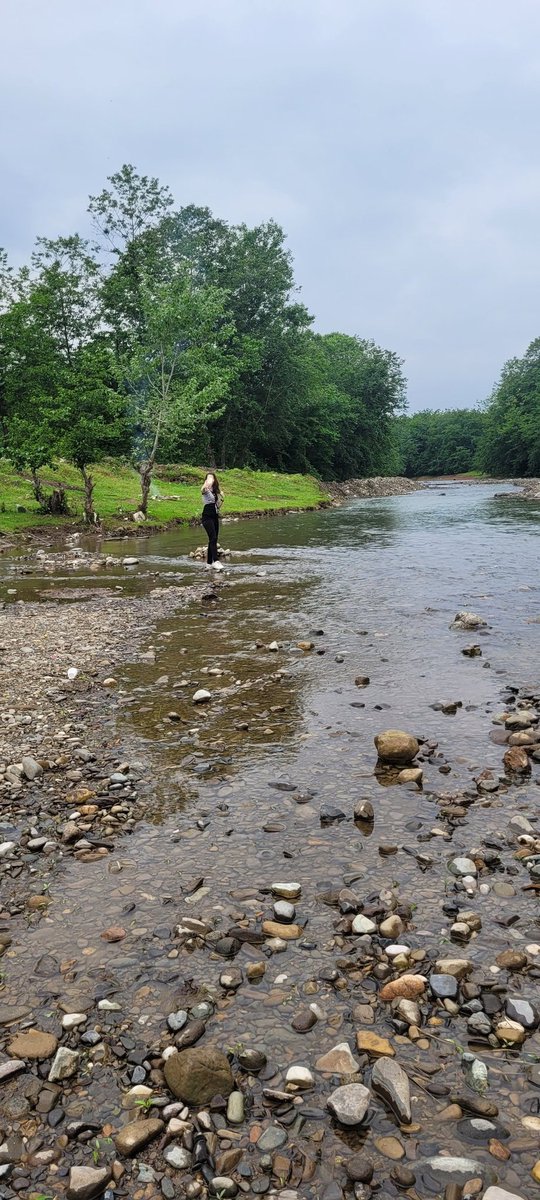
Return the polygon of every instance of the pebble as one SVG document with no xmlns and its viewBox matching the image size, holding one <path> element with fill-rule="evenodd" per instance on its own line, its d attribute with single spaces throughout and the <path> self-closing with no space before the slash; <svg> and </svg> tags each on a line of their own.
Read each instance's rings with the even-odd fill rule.
<svg viewBox="0 0 540 1200">
<path fill-rule="evenodd" d="M 353 1083 L 344 1085 L 335 1089 L 328 1098 L 327 1105 L 330 1111 L 340 1123 L 346 1126 L 355 1126 L 360 1124 L 365 1120 L 371 1099 L 370 1090 L 360 1083 Z"/>
<path fill-rule="evenodd" d="M 333 1048 L 315 1061 L 315 1068 L 320 1071 L 338 1075 L 345 1075 L 354 1074 L 358 1072 L 360 1068 L 358 1061 L 353 1055 L 347 1042 L 342 1042 L 333 1047 Z"/>
<path fill-rule="evenodd" d="M 287 1132 L 278 1126 L 273 1125 L 266 1128 L 260 1137 L 257 1144 L 259 1150 L 265 1153 L 274 1151 L 282 1146 L 287 1142 L 288 1138 Z"/>
<path fill-rule="evenodd" d="M 396 1061 L 388 1058 L 381 1058 L 375 1062 L 372 1072 L 371 1083 L 372 1089 L 389 1105 L 401 1124 L 409 1124 L 411 1120 L 411 1104 L 409 1080 L 405 1072 Z"/>
<path fill-rule="evenodd" d="M 72 1050 L 62 1045 L 57 1051 L 51 1066 L 48 1076 L 49 1082 L 59 1082 L 64 1080 L 73 1076 L 77 1070 L 80 1054 L 76 1051 Z"/>
<path fill-rule="evenodd" d="M 397 1137 L 389 1135 L 376 1138 L 374 1143 L 377 1150 L 385 1156 L 393 1160 L 398 1160 L 405 1156 L 405 1150 L 402 1144 Z"/>
<path fill-rule="evenodd" d="M 355 916 L 352 923 L 352 932 L 356 934 L 370 934 L 376 931 L 377 927 L 374 921 L 360 914 Z"/>
<path fill-rule="evenodd" d="M 132 1121 L 118 1131 L 114 1139 L 118 1153 L 128 1156 L 136 1154 L 164 1129 L 164 1122 L 158 1118 L 149 1118 Z"/>
<path fill-rule="evenodd" d="M 112 1175 L 109 1167 L 72 1166 L 69 1173 L 69 1182 L 67 1194 L 67 1200 L 92 1200 L 96 1197 L 101 1196 Z"/>
<path fill-rule="evenodd" d="M 168 1164 L 176 1170 L 187 1170 L 191 1167 L 192 1159 L 192 1155 L 190 1151 L 182 1147 L 171 1144 L 163 1151 L 163 1157 Z"/>
<path fill-rule="evenodd" d="M 172 1032 L 179 1032 L 187 1022 L 188 1018 L 188 1013 L 184 1010 L 177 1010 L 177 1011 L 169 1014 L 167 1018 L 167 1025 Z"/>
<path fill-rule="evenodd" d="M 300 1089 L 308 1089 L 314 1086 L 315 1080 L 310 1070 L 306 1067 L 299 1065 L 293 1065 L 287 1069 L 286 1080 L 287 1084 L 291 1084 Z"/>
</svg>

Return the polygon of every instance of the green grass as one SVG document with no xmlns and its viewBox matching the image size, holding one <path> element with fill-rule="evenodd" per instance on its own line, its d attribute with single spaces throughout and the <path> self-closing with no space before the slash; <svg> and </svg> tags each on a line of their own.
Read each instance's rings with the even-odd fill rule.
<svg viewBox="0 0 540 1200">
<path fill-rule="evenodd" d="M 40 514 L 28 479 L 16 473 L 7 462 L 0 460 L 0 533 L 18 533 L 28 529 L 56 529 L 60 527 L 76 527 L 82 524 L 83 496 L 80 474 L 71 464 L 61 462 L 55 469 L 44 469 L 40 475 L 45 486 L 60 482 L 66 487 L 71 516 L 62 518 Z M 235 469 L 218 473 L 225 496 L 224 515 L 230 515 L 290 508 L 307 508 L 317 506 L 326 497 L 314 477 Z M 149 506 L 147 524 L 157 528 L 176 521 L 188 521 L 197 517 L 201 510 L 201 485 L 206 471 L 191 466 L 170 465 L 157 468 Z M 111 459 L 92 470 L 95 481 L 94 503 L 97 511 L 105 526 L 112 529 L 126 525 L 126 519 L 138 509 L 140 494 L 138 473 L 130 466 Z M 17 505 L 22 506 L 26 512 L 17 511 Z"/>
</svg>

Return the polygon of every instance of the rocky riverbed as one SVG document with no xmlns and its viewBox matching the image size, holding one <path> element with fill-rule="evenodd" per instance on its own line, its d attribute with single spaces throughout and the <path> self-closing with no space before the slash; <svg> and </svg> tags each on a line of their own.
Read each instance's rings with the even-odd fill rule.
<svg viewBox="0 0 540 1200">
<path fill-rule="evenodd" d="M 351 629 L 351 644 L 304 620 L 301 585 L 255 579 L 246 586 L 229 572 L 217 583 L 183 581 L 123 559 L 65 552 L 13 565 L 1 620 L 1 817 L 0 1172 L 2 1195 L 73 1200 L 254 1195 L 388 1200 L 392 1197 L 503 1200 L 540 1196 L 540 975 L 538 783 L 540 779 L 540 687 L 517 676 L 493 680 L 488 701 L 467 704 L 468 681 L 492 659 L 493 630 L 486 616 L 462 609 L 438 629 L 463 689 L 431 704 L 429 730 L 407 721 L 404 706 L 374 676 L 378 630 Z M 300 695 L 319 665 L 333 683 L 300 706 Z M 336 721 L 330 693 L 338 678 L 351 718 Z M 474 752 L 459 730 L 468 719 L 479 733 Z"/>
</svg>

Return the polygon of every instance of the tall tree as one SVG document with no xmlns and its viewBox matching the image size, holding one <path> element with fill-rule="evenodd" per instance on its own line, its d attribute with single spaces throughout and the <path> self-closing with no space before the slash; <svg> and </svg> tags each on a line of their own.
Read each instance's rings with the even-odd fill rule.
<svg viewBox="0 0 540 1200">
<path fill-rule="evenodd" d="M 499 382 L 486 405 L 486 429 L 480 452 L 482 464 L 486 471 L 495 475 L 528 476 L 540 476 L 540 338 L 532 342 L 523 357 L 510 360 L 505 364 Z"/>
<path fill-rule="evenodd" d="M 186 276 L 178 275 L 174 280 L 143 292 L 144 335 L 131 351 L 125 367 L 129 375 L 134 413 L 139 430 L 142 453 L 140 464 L 141 486 L 141 510 L 146 516 L 153 470 L 161 440 L 180 445 L 220 412 L 229 386 L 232 373 L 226 350 L 234 331 L 226 316 L 223 294 L 216 288 L 196 288 Z"/>
</svg>

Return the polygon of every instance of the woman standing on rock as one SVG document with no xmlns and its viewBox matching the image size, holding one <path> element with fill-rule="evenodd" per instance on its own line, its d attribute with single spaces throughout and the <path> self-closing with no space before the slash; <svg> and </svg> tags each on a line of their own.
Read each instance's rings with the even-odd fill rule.
<svg viewBox="0 0 540 1200">
<path fill-rule="evenodd" d="M 219 510 L 223 501 L 223 497 L 217 477 L 214 473 L 208 473 L 201 489 L 204 504 L 201 521 L 208 537 L 207 568 L 222 570 L 223 568 L 218 558 Z"/>
</svg>

